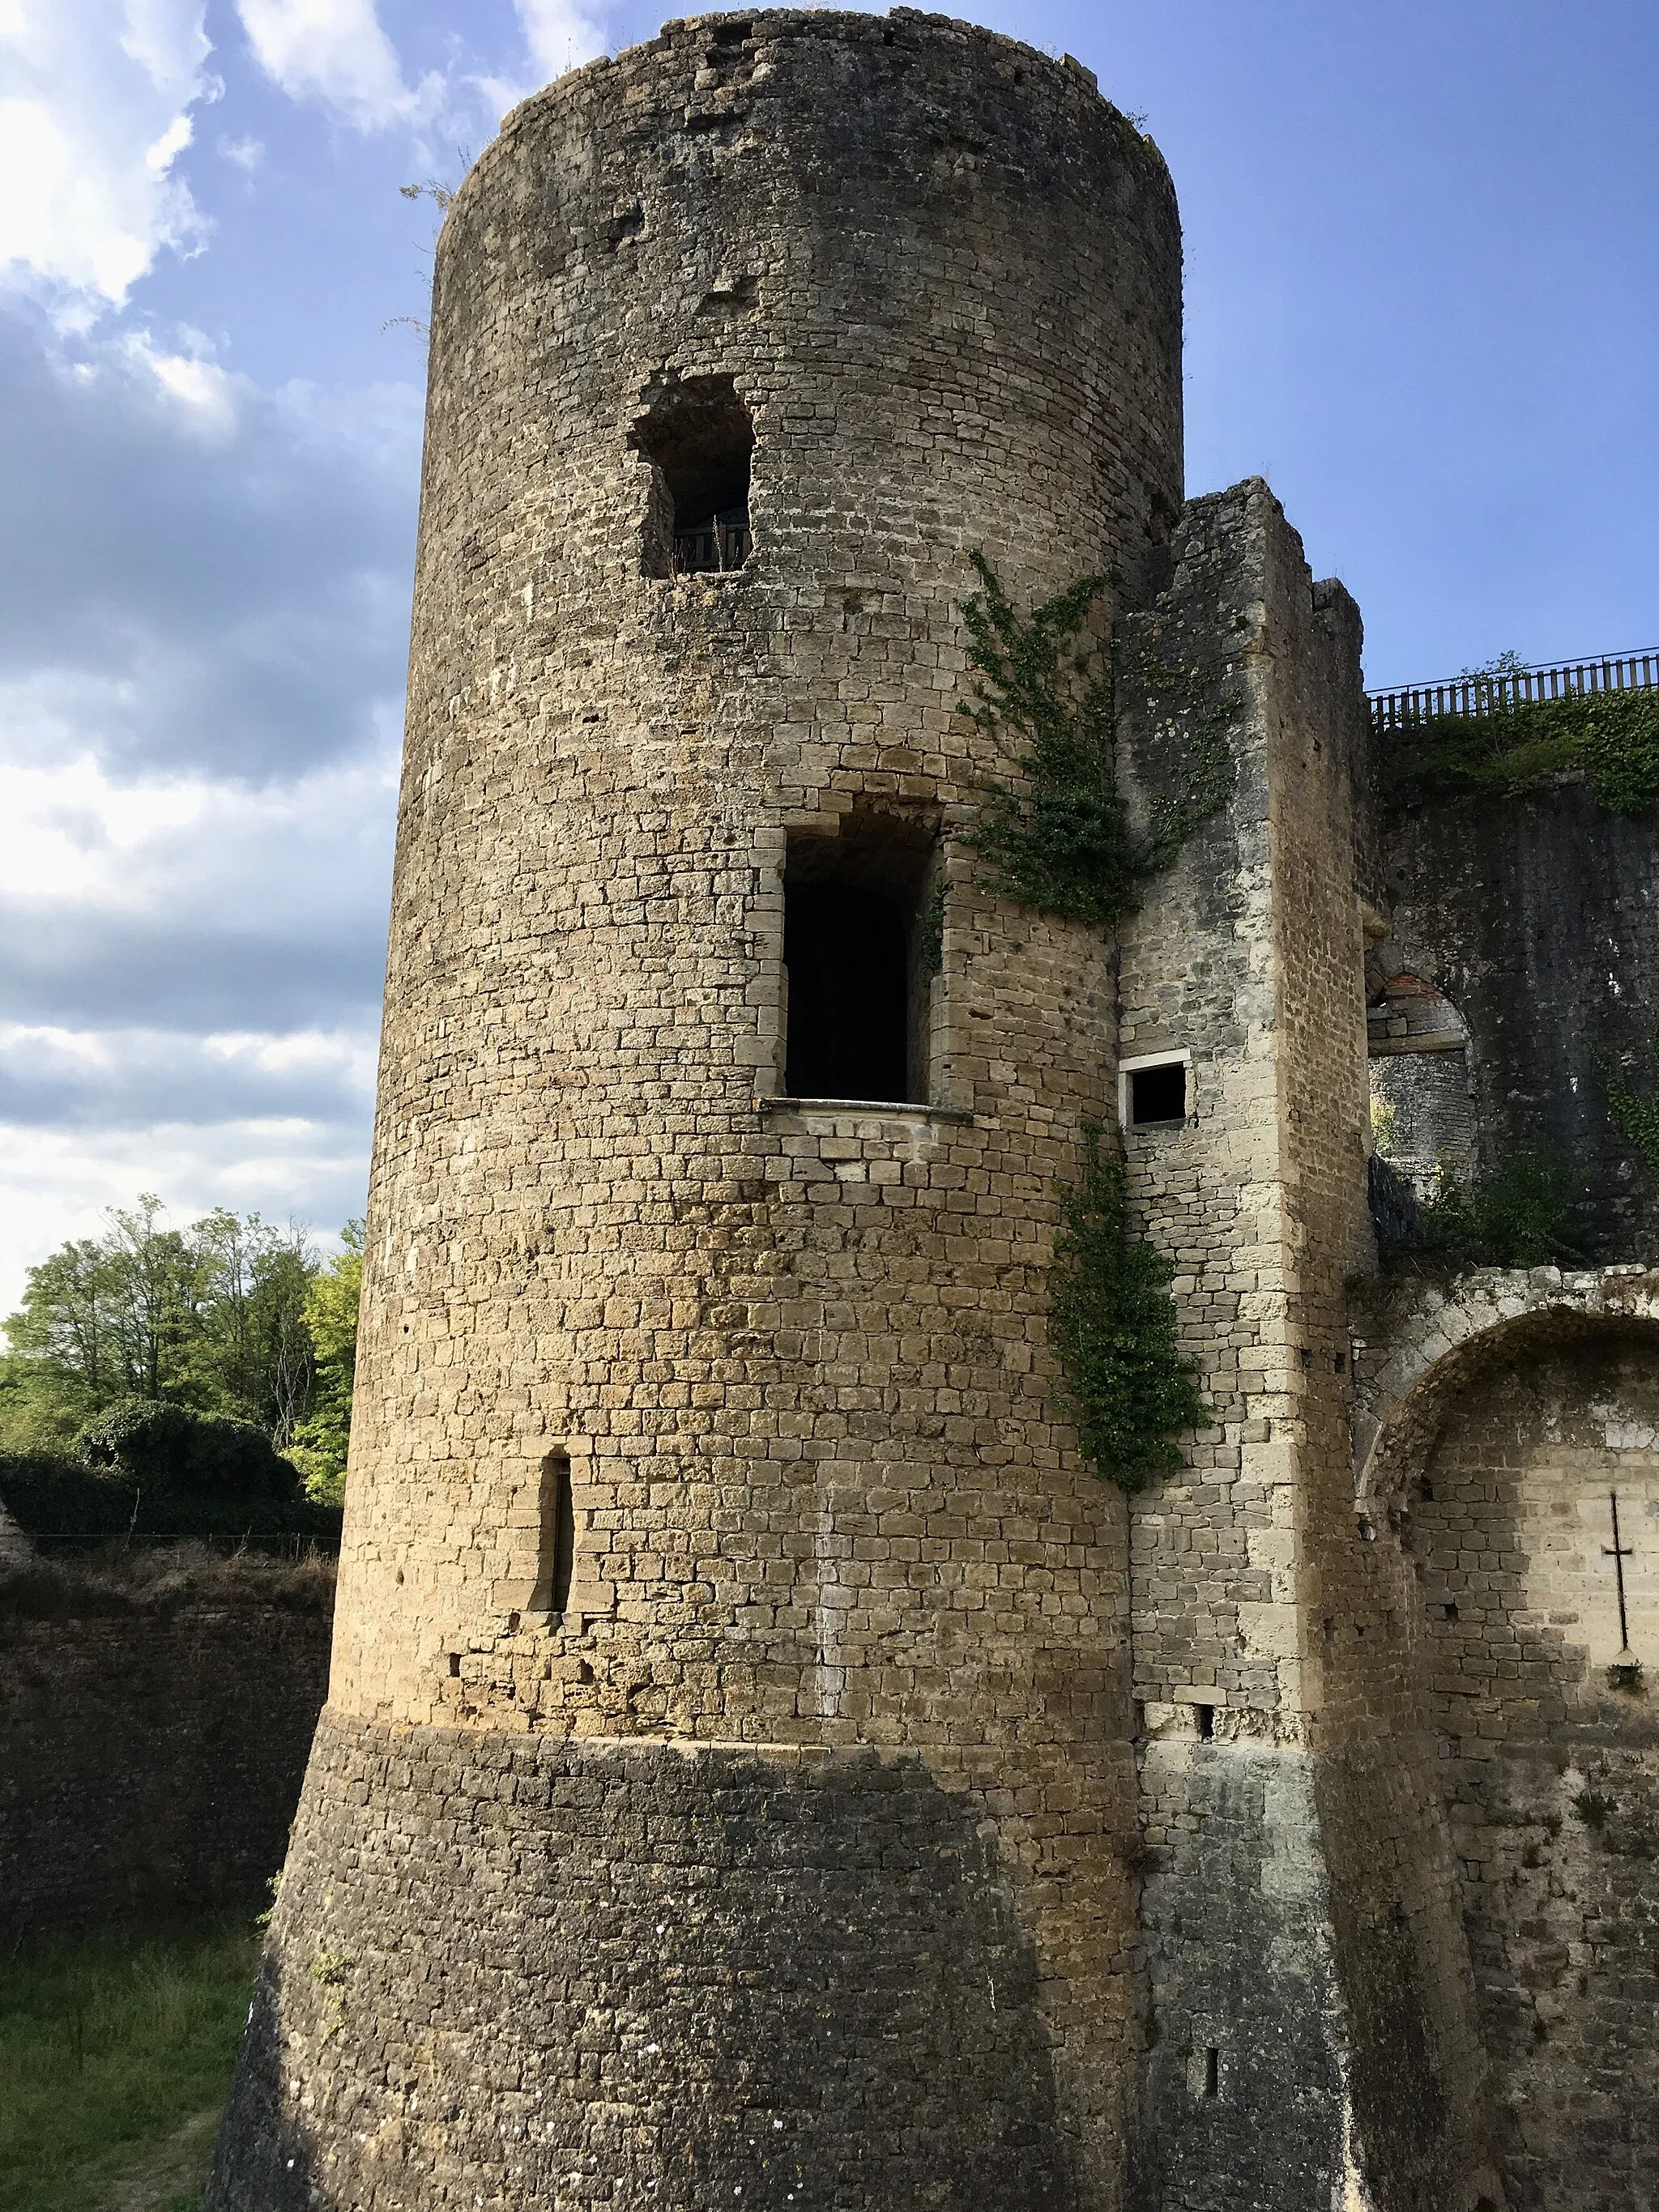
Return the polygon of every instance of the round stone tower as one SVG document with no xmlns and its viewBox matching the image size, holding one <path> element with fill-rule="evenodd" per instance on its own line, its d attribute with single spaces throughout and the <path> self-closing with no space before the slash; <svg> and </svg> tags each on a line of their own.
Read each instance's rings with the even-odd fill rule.
<svg viewBox="0 0 1659 2212">
<path fill-rule="evenodd" d="M 1119 2202 L 1136 2085 L 1133 1811 L 1123 1501 L 1087 1471 L 1054 1395 L 1043 1318 L 1057 1178 L 1076 1167 L 1083 1121 L 1112 1113 L 1111 971 L 1101 937 L 993 898 L 960 836 L 995 743 L 974 720 L 961 611 L 978 548 L 1022 606 L 1091 571 L 1130 575 L 1165 537 L 1180 503 L 1179 230 L 1162 160 L 1079 67 L 945 19 L 899 11 L 704 16 L 564 78 L 511 114 L 448 210 L 438 254 L 413 651 L 347 1528 L 331 1684 L 209 2201 L 222 2212 L 451 2207 L 1106 2208 Z"/>
</svg>

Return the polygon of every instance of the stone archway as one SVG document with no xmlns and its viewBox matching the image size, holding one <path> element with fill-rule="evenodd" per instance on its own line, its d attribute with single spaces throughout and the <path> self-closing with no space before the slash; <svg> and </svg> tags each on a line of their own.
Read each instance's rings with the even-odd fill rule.
<svg viewBox="0 0 1659 2212">
<path fill-rule="evenodd" d="M 1399 1541 L 1429 1715 L 1438 1741 L 1485 2039 L 1492 2064 L 1506 2187 L 1513 2212 L 1572 2212 L 1659 2203 L 1659 2077 L 1648 2030 L 1659 1990 L 1659 1277 L 1632 1269 L 1576 1277 L 1544 1270 L 1395 1290 L 1387 1337 L 1373 1323 L 1359 1441 L 1358 1506 L 1364 1523 Z M 1623 1504 L 1615 1551 L 1613 1503 Z"/>
<path fill-rule="evenodd" d="M 1362 1510 L 1386 1510 L 1432 1442 L 1445 1410 L 1484 1369 L 1583 1324 L 1659 1323 L 1659 1269 L 1619 1267 L 1573 1273 L 1547 1267 L 1526 1271 L 1479 1270 L 1448 1281 L 1407 1277 L 1378 1288 L 1376 1304 L 1358 1317 L 1354 1341 L 1354 1435 L 1357 1498 Z"/>
</svg>

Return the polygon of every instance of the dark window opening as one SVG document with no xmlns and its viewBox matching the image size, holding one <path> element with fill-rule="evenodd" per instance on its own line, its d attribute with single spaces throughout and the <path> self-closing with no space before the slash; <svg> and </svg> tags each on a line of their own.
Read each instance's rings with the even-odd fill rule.
<svg viewBox="0 0 1659 2212">
<path fill-rule="evenodd" d="M 1175 1060 L 1128 1072 L 1130 1123 L 1137 1127 L 1184 1120 L 1187 1113 L 1187 1068 L 1184 1061 Z"/>
<path fill-rule="evenodd" d="M 752 550 L 750 515 L 750 469 L 755 439 L 751 419 L 729 375 L 686 379 L 664 392 L 635 427 L 630 441 L 651 463 L 652 480 L 644 532 L 643 563 L 645 574 L 662 577 L 694 573 L 719 573 L 741 568 Z"/>
<path fill-rule="evenodd" d="M 538 1504 L 538 1553 L 537 1582 L 531 1609 L 561 1616 L 568 1607 L 574 1569 L 575 1532 L 569 1458 L 565 1454 L 550 1454 L 542 1463 Z"/>
<path fill-rule="evenodd" d="M 1207 2099 L 1218 2096 L 1219 2075 L 1219 2051 L 1216 2047 L 1209 2047 L 1206 2052 L 1204 2096 Z"/>
<path fill-rule="evenodd" d="M 1213 1739 L 1215 1711 L 1214 1705 L 1208 1704 L 1198 1704 L 1195 1708 L 1198 1736 L 1200 1740 L 1210 1741 Z"/>
<path fill-rule="evenodd" d="M 922 921 L 934 844 L 930 832 L 915 824 L 882 817 L 845 820 L 837 837 L 799 836 L 790 842 L 785 877 L 786 1090 L 794 1097 L 925 1103 L 927 1097 L 927 1020 L 931 971 Z"/>
</svg>

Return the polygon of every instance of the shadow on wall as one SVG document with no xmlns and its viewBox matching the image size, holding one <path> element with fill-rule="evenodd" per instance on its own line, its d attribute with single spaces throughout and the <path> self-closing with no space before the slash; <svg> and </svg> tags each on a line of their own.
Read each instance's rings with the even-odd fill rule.
<svg viewBox="0 0 1659 2212">
<path fill-rule="evenodd" d="M 9 1568 L 0 1583 L 0 1942 L 118 1923 L 140 1914 L 258 1910 L 283 1857 L 328 1674 L 334 1576 L 331 1561 L 286 1568 L 177 1553 L 140 1554 L 102 1570 L 30 1561 Z"/>
<path fill-rule="evenodd" d="M 1494 2070 L 1500 2149 L 1511 2212 L 1588 2212 L 1644 2203 L 1659 2163 L 1659 2066 L 1650 2028 L 1659 1996 L 1659 1323 L 1541 1312 L 1497 1328 L 1431 1370 L 1410 1406 L 1416 1448 L 1393 1459 L 1395 1514 L 1417 1582 L 1432 1719 L 1442 1742 L 1468 1938 L 1486 2045 Z"/>
<path fill-rule="evenodd" d="M 939 1789 L 919 1763 L 856 1753 L 812 1762 L 430 1730 L 419 1743 L 331 1714 L 321 1727 L 309 1807 L 327 1808 L 296 1837 L 207 2203 L 217 2212 L 384 2212 L 411 2202 L 502 2203 L 562 2202 L 576 2175 L 603 2175 L 615 2202 L 690 2212 L 717 2203 L 827 2212 L 833 2207 L 947 2205 L 955 2212 L 1072 2212 L 1079 2201 L 1056 2110 L 1052 2056 L 1037 2014 L 1035 1955 L 970 1802 Z"/>
</svg>

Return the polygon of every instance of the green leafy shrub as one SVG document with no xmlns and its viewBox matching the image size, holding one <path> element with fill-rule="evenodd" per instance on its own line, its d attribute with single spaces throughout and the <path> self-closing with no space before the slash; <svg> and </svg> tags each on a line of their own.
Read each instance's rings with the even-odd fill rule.
<svg viewBox="0 0 1659 2212">
<path fill-rule="evenodd" d="M 1534 1148 L 1516 1154 L 1467 1184 L 1443 1165 L 1431 1194 L 1421 1209 L 1421 1251 L 1448 1266 L 1526 1268 L 1584 1256 L 1568 1241 L 1572 1224 L 1571 1175 L 1564 1162 L 1547 1152 Z"/>
<path fill-rule="evenodd" d="M 118 1474 L 96 1470 L 64 1452 L 0 1452 L 0 1501 L 31 1536 L 112 1536 L 124 1534 L 131 1526 L 137 1498 L 131 1485 Z"/>
<path fill-rule="evenodd" d="M 176 1534 L 294 1533 L 310 1530 L 312 1521 L 299 1473 L 255 1424 L 225 1415 L 200 1413 L 164 1401 L 129 1400 L 100 1415 L 82 1430 L 76 1442 L 76 1453 L 89 1471 L 125 1488 L 136 1501 L 137 1531 Z"/>
<path fill-rule="evenodd" d="M 1082 578 L 1021 618 L 981 550 L 969 556 L 981 587 L 962 604 L 974 677 L 975 719 L 994 743 L 1013 774 L 985 779 L 976 823 L 963 840 L 986 863 L 991 884 L 1016 903 L 1067 920 L 1109 927 L 1136 907 L 1140 881 L 1168 865 L 1198 824 L 1224 805 L 1232 778 L 1223 729 L 1237 702 L 1230 696 L 1199 714 L 1183 789 L 1154 799 L 1149 833 L 1138 838 L 1130 829 L 1116 778 L 1118 651 L 1109 647 L 1098 674 L 1079 642 L 1089 612 L 1109 580 L 1098 575 Z M 1136 674 L 1182 710 L 1194 707 L 1193 678 L 1136 655 Z"/>
<path fill-rule="evenodd" d="M 1382 761 L 1384 794 L 1397 800 L 1417 797 L 1511 797 L 1537 787 L 1551 775 L 1577 773 L 1587 776 L 1600 804 L 1612 813 L 1636 816 L 1659 799 L 1659 690 L 1571 695 L 1556 700 L 1516 703 L 1485 714 L 1426 717 L 1394 738 Z"/>
<path fill-rule="evenodd" d="M 1170 1263 L 1129 1228 L 1124 1162 L 1103 1149 L 1103 1129 L 1085 1124 L 1086 1161 L 1079 1182 L 1061 1188 L 1061 1215 L 1050 1283 L 1049 1335 L 1061 1367 L 1064 1394 L 1086 1457 L 1098 1475 L 1133 1492 L 1181 1462 L 1173 1438 L 1211 1419 L 1196 1384 L 1194 1365 L 1179 1351 Z"/>
<path fill-rule="evenodd" d="M 1653 1039 L 1649 1047 L 1650 1079 L 1647 1091 L 1638 1091 L 1618 1069 L 1603 1066 L 1598 1072 L 1612 1115 L 1628 1143 L 1633 1147 L 1654 1177 L 1659 1180 L 1659 1082 L 1653 1079 L 1653 1066 L 1659 1062 L 1659 1037 Z"/>
</svg>

